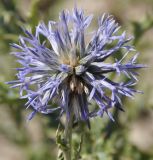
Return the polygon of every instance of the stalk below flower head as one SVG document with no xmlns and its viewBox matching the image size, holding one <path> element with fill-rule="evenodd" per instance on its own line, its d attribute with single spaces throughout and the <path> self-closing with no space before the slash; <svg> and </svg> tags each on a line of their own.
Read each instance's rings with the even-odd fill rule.
<svg viewBox="0 0 153 160">
<path fill-rule="evenodd" d="M 133 97 L 135 93 L 140 92 L 132 88 L 136 83 L 138 74 L 136 70 L 144 67 L 144 65 L 135 63 L 138 55 L 133 46 L 129 42 L 132 38 L 127 38 L 125 32 L 119 34 L 120 26 L 115 21 L 112 16 L 104 14 L 98 21 L 98 28 L 91 33 L 91 40 L 87 39 L 87 34 L 89 38 L 87 30 L 92 20 L 93 16 L 85 16 L 82 10 L 76 8 L 70 13 L 67 11 L 61 11 L 58 22 L 49 21 L 47 26 L 41 21 L 36 28 L 35 34 L 30 33 L 32 31 L 24 30 L 26 36 L 19 36 L 19 44 L 12 44 L 12 46 L 18 50 L 12 53 L 18 58 L 18 62 L 24 67 L 20 68 L 17 68 L 18 72 L 17 76 L 18 80 L 7 82 L 14 87 L 20 87 L 20 97 L 28 99 L 26 106 L 28 107 L 32 107 L 34 111 L 29 115 L 28 119 L 31 119 L 38 112 L 45 114 L 48 114 L 58 110 L 61 117 L 65 112 L 68 119 L 72 113 L 76 121 L 84 121 L 88 123 L 91 117 L 99 116 L 101 117 L 105 112 L 113 121 L 113 117 L 109 111 L 110 108 L 115 107 L 122 110 L 121 96 Z M 123 75 L 129 79 L 125 82 L 115 82 L 109 78 L 109 74 L 114 73 L 118 76 Z M 95 101 L 98 107 L 92 109 L 89 104 L 91 100 Z M 52 99 L 56 99 L 58 107 L 54 107 L 50 106 Z M 127 55 L 133 53 L 134 53 L 132 58 L 127 60 Z M 123 54 L 121 59 L 117 59 L 119 52 Z M 107 61 L 110 57 L 113 62 Z M 45 41 L 41 42 L 43 38 Z"/>
</svg>

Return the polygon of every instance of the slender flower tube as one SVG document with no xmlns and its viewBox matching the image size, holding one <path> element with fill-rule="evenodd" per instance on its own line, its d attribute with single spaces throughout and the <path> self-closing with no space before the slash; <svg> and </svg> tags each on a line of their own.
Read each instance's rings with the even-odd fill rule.
<svg viewBox="0 0 153 160">
<path fill-rule="evenodd" d="M 140 92 L 132 88 L 137 82 L 137 70 L 144 67 L 144 65 L 136 63 L 138 54 L 132 45 L 128 42 L 132 40 L 132 36 L 128 39 L 125 32 L 121 33 L 119 25 L 115 21 L 112 16 L 104 14 L 98 21 L 98 28 L 90 33 L 87 30 L 89 27 L 92 20 L 93 16 L 85 16 L 82 10 L 76 8 L 70 13 L 67 11 L 61 11 L 58 22 L 49 21 L 47 26 L 42 21 L 37 26 L 34 34 L 27 30 L 24 30 L 25 36 L 19 36 L 19 44 L 10 44 L 17 50 L 12 53 L 17 57 L 22 67 L 17 69 L 18 73 L 17 76 L 18 80 L 8 82 L 13 88 L 18 87 L 20 88 L 20 97 L 27 99 L 26 107 L 32 107 L 34 111 L 29 115 L 28 119 L 31 119 L 38 112 L 45 114 L 47 114 L 58 111 L 60 116 L 66 113 L 66 118 L 69 119 L 73 113 L 74 121 L 84 121 L 89 125 L 90 117 L 101 116 L 106 113 L 113 121 L 113 118 L 109 109 L 115 107 L 122 110 L 121 96 L 133 97 L 135 93 Z M 128 81 L 124 82 L 124 80 L 113 81 L 110 75 L 115 75 L 128 77 Z M 88 104 L 92 100 L 96 102 L 97 107 L 93 108 Z M 57 107 L 52 107 L 51 103 L 54 99 L 57 103 Z"/>
</svg>

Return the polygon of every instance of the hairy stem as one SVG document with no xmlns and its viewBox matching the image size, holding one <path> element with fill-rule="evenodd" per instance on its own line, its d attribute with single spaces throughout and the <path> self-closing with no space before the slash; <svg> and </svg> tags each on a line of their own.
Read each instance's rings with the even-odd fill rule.
<svg viewBox="0 0 153 160">
<path fill-rule="evenodd" d="M 64 160 L 71 160 L 72 158 L 72 154 L 71 156 L 72 150 L 72 144 L 71 146 L 72 140 L 72 131 L 73 119 L 73 115 L 72 113 L 68 119 L 66 116 L 65 130 L 64 134 L 64 138 L 68 147 L 63 151 L 64 155 Z"/>
</svg>

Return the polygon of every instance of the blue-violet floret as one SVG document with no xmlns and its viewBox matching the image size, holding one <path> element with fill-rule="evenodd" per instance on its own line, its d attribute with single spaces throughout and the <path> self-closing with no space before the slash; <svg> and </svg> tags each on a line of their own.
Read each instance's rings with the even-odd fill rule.
<svg viewBox="0 0 153 160">
<path fill-rule="evenodd" d="M 105 113 L 113 120 L 113 118 L 109 110 L 110 108 L 115 107 L 122 110 L 121 96 L 133 97 L 135 93 L 140 92 L 132 88 L 136 83 L 138 73 L 135 71 L 145 66 L 144 65 L 135 63 L 138 55 L 133 46 L 128 42 L 132 40 L 132 36 L 128 39 L 125 32 L 121 33 L 119 29 L 121 28 L 115 21 L 112 16 L 104 14 L 98 21 L 98 28 L 91 32 L 87 31 L 92 20 L 93 16 L 85 16 L 82 10 L 75 8 L 72 12 L 64 11 L 60 13 L 59 22 L 49 21 L 47 26 L 41 21 L 36 28 L 35 34 L 33 34 L 28 30 L 24 30 L 26 36 L 19 36 L 19 44 L 10 44 L 18 50 L 12 53 L 18 58 L 18 62 L 22 65 L 22 68 L 17 68 L 18 73 L 17 76 L 18 80 L 7 82 L 14 87 L 20 87 L 20 97 L 28 99 L 26 105 L 27 107 L 31 106 L 34 110 L 29 116 L 29 120 L 38 112 L 45 114 L 48 114 L 53 112 L 59 110 L 59 115 L 66 113 L 68 119 L 72 113 L 76 121 L 84 121 L 89 122 L 90 117 L 101 116 Z M 124 75 L 129 80 L 124 83 L 124 78 L 118 82 L 113 81 L 110 75 L 118 75 L 116 76 Z M 95 101 L 98 106 L 94 108 L 90 107 L 89 103 L 91 100 Z M 56 101 L 57 107 L 51 107 L 52 101 Z M 130 57 L 128 61 L 126 57 Z"/>
</svg>

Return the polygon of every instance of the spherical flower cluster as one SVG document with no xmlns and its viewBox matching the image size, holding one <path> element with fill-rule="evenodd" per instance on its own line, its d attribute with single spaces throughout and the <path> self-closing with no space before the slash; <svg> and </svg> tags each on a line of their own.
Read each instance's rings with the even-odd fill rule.
<svg viewBox="0 0 153 160">
<path fill-rule="evenodd" d="M 34 111 L 29 116 L 29 120 L 38 112 L 48 114 L 58 110 L 61 117 L 65 112 L 68 119 L 72 113 L 76 121 L 82 121 L 89 122 L 90 117 L 101 116 L 105 113 L 112 119 L 113 119 L 109 111 L 110 108 L 115 107 L 122 110 L 121 96 L 133 97 L 137 91 L 131 87 L 136 84 L 137 80 L 136 76 L 137 76 L 136 70 L 145 66 L 135 63 L 138 55 L 133 46 L 128 42 L 133 38 L 127 38 L 125 32 L 121 33 L 119 31 L 120 27 L 110 15 L 104 14 L 98 21 L 98 28 L 90 33 L 87 30 L 92 20 L 93 16 L 85 16 L 82 10 L 75 8 L 72 12 L 64 11 L 60 13 L 59 22 L 49 21 L 47 26 L 41 21 L 36 28 L 35 34 L 30 33 L 32 31 L 24 30 L 26 36 L 20 36 L 19 40 L 19 44 L 13 44 L 11 45 L 18 50 L 12 53 L 18 58 L 18 62 L 23 66 L 21 68 L 17 68 L 18 72 L 17 76 L 18 80 L 7 82 L 14 87 L 20 87 L 20 97 L 28 99 L 26 106 L 28 107 L 32 107 Z M 118 76 L 123 75 L 128 78 L 128 81 L 113 82 L 110 77 L 112 73 Z M 98 107 L 90 107 L 89 103 L 91 100 L 95 101 Z M 51 104 L 52 100 L 56 101 L 58 107 L 52 107 Z M 134 53 L 132 57 L 128 61 L 127 58 L 130 53 Z"/>
</svg>

